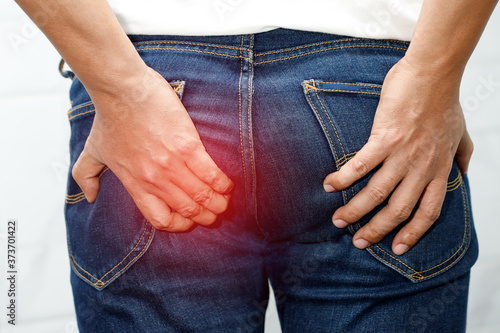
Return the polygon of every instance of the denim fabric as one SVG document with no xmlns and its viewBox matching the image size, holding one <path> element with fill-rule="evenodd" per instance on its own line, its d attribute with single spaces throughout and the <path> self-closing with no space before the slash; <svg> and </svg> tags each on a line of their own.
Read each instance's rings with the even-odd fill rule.
<svg viewBox="0 0 500 333">
<path fill-rule="evenodd" d="M 391 251 L 392 240 L 397 230 L 366 250 L 358 250 L 352 244 L 352 236 L 379 208 L 351 227 L 343 230 L 334 228 L 331 215 L 365 186 L 371 174 L 343 192 L 326 194 L 322 186 L 323 178 L 350 160 L 368 139 L 383 80 L 387 72 L 405 53 L 409 43 L 392 40 L 373 40 L 280 29 L 255 35 L 206 37 L 158 36 L 130 36 L 143 60 L 168 80 L 188 110 L 210 155 L 236 184 L 229 209 L 210 227 L 199 226 L 186 233 L 158 232 L 145 220 L 120 182 L 110 169 L 102 172 L 100 192 L 95 204 L 88 204 L 70 172 L 66 202 L 68 243 L 72 272 L 71 277 L 80 332 L 262 332 L 268 296 L 268 280 L 274 289 L 283 332 L 463 332 L 465 328 L 469 272 L 477 257 L 478 248 L 471 212 L 467 175 L 461 175 L 455 163 L 449 176 L 448 189 L 441 216 L 414 248 L 399 257 Z M 71 127 L 71 168 L 82 150 L 92 124 L 95 110 L 82 84 L 75 77 L 71 89 L 73 107 L 69 112 Z"/>
</svg>

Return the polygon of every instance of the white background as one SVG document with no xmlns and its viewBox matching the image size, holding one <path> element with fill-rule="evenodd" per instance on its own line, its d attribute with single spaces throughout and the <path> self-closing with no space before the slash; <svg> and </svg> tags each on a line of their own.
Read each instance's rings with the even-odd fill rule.
<svg viewBox="0 0 500 333">
<path fill-rule="evenodd" d="M 63 211 L 68 155 L 69 125 L 65 111 L 69 108 L 68 91 L 70 80 L 63 79 L 57 72 L 59 56 L 46 39 L 30 22 L 13 1 L 0 1 L 0 332 L 68 333 L 77 331 L 69 281 L 69 265 L 66 246 Z M 500 249 L 499 245 L 500 229 L 500 149 L 500 47 L 498 33 L 500 29 L 500 10 L 496 10 L 467 68 L 461 91 L 461 100 L 464 107 L 470 132 L 475 144 L 475 151 L 469 173 L 475 222 L 481 245 L 480 257 L 473 271 L 469 307 L 468 331 L 475 333 L 500 332 Z M 14 328 L 6 323 L 7 282 L 6 277 L 6 223 L 9 218 L 18 219 L 18 272 L 17 324 Z M 279 332 L 275 309 L 271 308 L 268 315 L 268 332 Z M 496 84 L 484 84 L 489 80 Z"/>
</svg>

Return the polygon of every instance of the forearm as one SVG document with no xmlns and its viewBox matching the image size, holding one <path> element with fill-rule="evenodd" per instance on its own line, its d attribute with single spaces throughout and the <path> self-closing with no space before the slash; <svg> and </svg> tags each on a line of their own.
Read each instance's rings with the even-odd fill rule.
<svg viewBox="0 0 500 333">
<path fill-rule="evenodd" d="M 15 0 L 48 38 L 78 77 L 90 92 L 97 90 L 102 91 L 107 89 L 112 90 L 118 85 L 122 85 L 135 74 L 144 69 L 145 65 L 116 19 L 107 1 L 103 0 L 48 0 Z"/>
<path fill-rule="evenodd" d="M 459 82 L 465 66 L 475 47 L 498 0 L 456 0 L 452 1 L 444 0 L 424 0 L 422 9 L 413 36 L 411 43 L 405 58 L 414 66 L 424 72 L 430 72 L 439 73 L 447 77 L 451 76 Z"/>
</svg>

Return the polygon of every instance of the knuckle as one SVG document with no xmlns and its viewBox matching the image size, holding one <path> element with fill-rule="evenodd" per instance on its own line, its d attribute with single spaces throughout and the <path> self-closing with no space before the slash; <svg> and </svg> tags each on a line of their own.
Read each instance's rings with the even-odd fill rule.
<svg viewBox="0 0 500 333">
<path fill-rule="evenodd" d="M 139 174 L 141 179 L 145 182 L 153 185 L 157 184 L 159 178 L 157 169 L 154 167 L 142 167 L 138 170 L 140 170 Z"/>
<path fill-rule="evenodd" d="M 405 204 L 399 204 L 398 206 L 393 209 L 392 215 L 394 219 L 401 222 L 407 220 L 410 216 L 412 212 L 413 208 L 409 205 Z"/>
<path fill-rule="evenodd" d="M 190 219 L 200 214 L 202 209 L 200 205 L 194 204 L 192 205 L 188 205 L 183 207 L 179 209 L 177 209 L 177 212 L 182 216 L 186 218 Z"/>
<path fill-rule="evenodd" d="M 432 223 L 436 221 L 439 218 L 441 211 L 440 207 L 427 207 L 427 208 L 422 210 L 422 215 L 425 220 L 430 222 Z"/>
<path fill-rule="evenodd" d="M 194 195 L 193 200 L 198 203 L 204 205 L 208 204 L 212 201 L 214 197 L 214 193 L 211 189 L 207 188 L 200 191 Z"/>
<path fill-rule="evenodd" d="M 387 190 L 381 187 L 375 186 L 369 189 L 368 193 L 370 198 L 372 202 L 376 203 L 377 205 L 383 203 L 389 194 Z"/>
<path fill-rule="evenodd" d="M 363 236 L 364 238 L 373 243 L 380 241 L 386 234 L 380 229 L 375 227 L 370 227 L 370 228 L 366 230 L 365 236 Z"/>
<path fill-rule="evenodd" d="M 155 216 L 148 220 L 155 228 L 162 230 L 169 230 L 173 228 L 173 214 L 169 214 L 171 215 L 165 217 Z"/>
<path fill-rule="evenodd" d="M 210 170 L 212 171 L 208 171 L 204 177 L 204 182 L 208 185 L 213 188 L 214 187 L 217 185 L 218 185 L 220 177 L 219 178 L 219 173 L 215 170 Z"/>
<path fill-rule="evenodd" d="M 169 155 L 171 154 L 161 154 L 155 158 L 155 164 L 165 169 L 169 169 L 172 165 L 172 157 Z"/>
<path fill-rule="evenodd" d="M 402 234 L 401 239 L 402 243 L 403 243 L 410 246 L 417 242 L 420 237 L 421 237 L 421 233 L 416 230 L 412 229 L 411 229 Z"/>
<path fill-rule="evenodd" d="M 430 154 L 425 158 L 424 165 L 427 170 L 433 169 L 432 168 L 435 166 L 438 159 L 438 156 L 435 154 Z"/>
<path fill-rule="evenodd" d="M 202 145 L 201 141 L 197 140 L 193 138 L 182 136 L 175 136 L 172 141 L 172 145 L 175 150 L 176 151 L 182 154 L 186 154 L 190 155 L 196 152 L 200 151 L 200 149 L 204 149 L 203 145 Z"/>
<path fill-rule="evenodd" d="M 352 168 L 353 172 L 357 175 L 364 175 L 368 173 L 368 166 L 363 160 L 354 158 L 352 161 Z"/>
</svg>

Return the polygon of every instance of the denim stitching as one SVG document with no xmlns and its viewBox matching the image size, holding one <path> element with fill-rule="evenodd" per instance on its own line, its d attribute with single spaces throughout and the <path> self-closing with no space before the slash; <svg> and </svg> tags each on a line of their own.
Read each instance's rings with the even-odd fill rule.
<svg viewBox="0 0 500 333">
<path fill-rule="evenodd" d="M 242 103 L 241 86 L 243 70 L 243 62 L 242 51 L 243 47 L 244 37 L 245 36 L 241 35 L 240 56 L 240 66 L 239 87 L 238 85 L 239 91 L 239 131 L 240 137 L 241 155 L 242 161 L 245 190 L 244 189 L 245 195 L 245 200 L 246 204 L 248 201 L 248 197 L 246 189 L 247 189 L 246 168 L 245 164 L 244 153 L 243 137 L 242 130 Z"/>
<path fill-rule="evenodd" d="M 421 271 L 417 271 L 413 268 L 401 260 L 395 257 L 376 244 L 374 246 L 380 251 L 394 260 L 398 262 L 413 273 L 409 274 L 400 267 L 384 259 L 370 248 L 367 248 L 368 251 L 381 260 L 381 261 L 394 268 L 416 281 L 419 281 L 433 276 L 445 270 L 459 260 L 465 253 L 463 249 L 469 236 L 466 232 L 470 229 L 469 222 L 469 213 L 466 204 L 465 190 L 464 189 L 461 175 L 459 172 L 458 176 L 447 184 L 447 192 L 453 191 L 462 185 L 462 194 L 465 217 L 465 228 L 461 245 L 450 257 L 438 264 L 430 268 Z M 314 84 L 305 83 L 304 85 L 310 99 L 309 90 L 315 90 L 317 97 L 326 113 L 325 108 L 317 92 L 318 90 L 325 91 L 335 91 L 355 93 L 374 94 L 380 95 L 381 94 L 359 91 L 353 91 L 337 89 L 323 89 L 316 87 L 315 80 L 310 81 Z M 340 161 L 339 166 L 341 166 L 354 157 L 357 152 L 346 154 L 337 160 Z M 328 83 L 352 85 L 365 86 L 378 88 L 381 86 L 366 84 L 335 82 L 323 82 Z M 454 258 L 456 259 L 438 271 L 426 276 L 422 274 L 431 271 L 444 265 Z M 355 233 L 353 225 L 349 226 L 351 232 Z M 358 227 L 361 228 L 360 222 L 357 222 Z M 321 121 L 324 127 L 324 123 L 320 116 Z M 332 139 L 329 137 L 330 143 Z"/>
<path fill-rule="evenodd" d="M 381 95 L 380 93 L 372 92 L 354 91 L 347 90 L 335 89 L 316 89 L 319 90 L 323 91 L 338 92 L 342 92 L 358 94 L 366 94 L 377 95 Z"/>
<path fill-rule="evenodd" d="M 325 125 L 323 120 L 316 107 L 309 93 L 309 90 L 306 90 L 308 96 L 312 106 L 313 106 L 314 110 L 321 122 L 322 126 L 325 130 L 327 134 L 329 140 L 331 144 L 334 151 L 335 159 L 336 164 L 338 165 L 338 157 L 335 146 L 333 143 L 333 140 L 332 140 L 328 130 Z"/>
<path fill-rule="evenodd" d="M 324 42 L 311 44 L 306 45 L 292 48 L 274 51 L 264 52 L 265 53 L 256 54 L 255 57 L 279 53 L 292 51 L 305 48 L 317 46 L 332 43 L 346 42 L 353 41 L 358 41 L 365 40 L 370 41 L 370 39 L 360 38 L 351 38 L 347 39 L 344 39 L 333 41 Z M 397 42 L 409 45 L 409 42 L 400 41 L 396 40 L 388 40 L 386 41 Z"/>
<path fill-rule="evenodd" d="M 381 88 L 381 85 L 368 84 L 364 83 L 351 83 L 341 82 L 337 82 L 321 81 L 321 83 L 333 84 L 348 85 L 352 85 L 363 86 L 377 88 Z M 323 90 L 322 88 L 321 90 Z"/>
<path fill-rule="evenodd" d="M 338 157 L 335 146 L 327 128 L 325 124 L 312 99 L 308 89 L 306 89 L 306 92 L 308 96 L 309 101 L 310 101 L 312 106 L 313 106 L 314 111 L 319 119 L 322 125 L 322 127 L 326 133 L 329 140 L 335 156 L 335 161 L 337 170 L 339 170 L 338 161 Z M 344 198 L 345 202 L 349 201 L 348 200 L 347 196 L 345 192 L 346 191 L 342 191 L 342 194 Z M 314 79 L 312 82 L 313 82 L 314 85 Z"/>
<path fill-rule="evenodd" d="M 241 56 L 236 56 L 227 54 L 198 50 L 191 49 L 173 48 L 163 48 L 157 47 L 159 48 L 143 48 L 137 49 L 138 52 L 148 50 L 165 50 L 184 51 L 193 52 L 210 54 L 215 55 L 229 57 L 234 58 L 238 58 L 236 59 L 242 58 Z M 246 59 L 250 61 L 252 61 L 251 59 L 243 57 L 244 59 Z"/>
<path fill-rule="evenodd" d="M 462 183 L 462 176 L 460 172 L 459 173 L 456 179 L 453 181 L 449 183 L 448 182 L 447 188 L 447 192 L 450 192 L 455 190 L 459 188 Z"/>
<path fill-rule="evenodd" d="M 66 203 L 71 204 L 75 204 L 85 199 L 85 196 L 83 191 L 81 192 L 76 194 L 70 195 L 66 194 Z M 98 177 L 101 178 L 101 177 L 105 172 L 109 170 L 109 167 L 105 166 L 105 167 L 100 173 Z"/>
<path fill-rule="evenodd" d="M 341 148 L 344 158 L 346 154 L 343 146 L 336 128 L 332 120 L 323 103 L 320 97 L 319 98 L 318 90 L 320 89 L 316 89 L 315 91 L 317 98 L 321 105 L 330 123 L 333 128 L 339 144 Z M 354 186 L 351 186 L 352 197 L 353 195 L 353 198 L 355 194 L 354 190 Z M 340 170 L 340 166 L 337 160 L 337 170 Z M 347 196 L 345 192 L 345 197 L 347 203 Z M 314 82 L 314 87 L 315 85 L 315 83 Z"/>
<path fill-rule="evenodd" d="M 95 109 L 91 109 L 91 110 L 81 113 L 71 116 L 68 118 L 70 121 L 75 118 L 80 116 L 94 112 L 95 112 Z"/>
<path fill-rule="evenodd" d="M 66 198 L 65 202 L 68 204 L 75 204 L 82 201 L 86 199 L 86 198 L 83 191 L 79 197 L 71 198 Z"/>
<path fill-rule="evenodd" d="M 393 49 L 406 51 L 408 49 L 406 48 L 394 47 L 390 46 L 374 45 L 353 45 L 349 46 L 345 46 L 328 48 L 321 50 L 311 51 L 303 54 L 286 57 L 277 59 L 258 62 L 255 62 L 255 65 L 257 65 L 274 62 L 279 61 L 287 60 L 304 56 L 316 53 L 332 50 L 342 49 L 349 48 L 380 48 Z"/>
<path fill-rule="evenodd" d="M 80 269 L 91 277 L 97 281 L 95 283 L 91 281 L 81 274 L 77 268 L 73 265 L 77 273 L 84 279 L 93 285 L 101 288 L 104 286 L 118 274 L 128 267 L 144 250 L 149 242 L 152 236 L 153 232 L 151 232 L 149 238 L 144 247 L 139 254 L 132 259 L 127 265 L 115 274 L 110 278 L 103 283 L 102 279 L 122 263 L 137 247 L 140 243 L 144 236 L 147 230 L 147 220 L 142 234 L 138 241 L 132 250 L 117 264 L 104 275 L 99 279 L 95 277 L 79 265 L 75 259 L 73 255 L 70 255 L 71 262 L 77 265 Z"/>
<path fill-rule="evenodd" d="M 95 111 L 95 108 L 79 114 L 72 115 L 70 114 L 77 110 L 87 106 L 92 105 L 93 102 L 89 102 L 87 103 L 69 110 L 67 113 L 69 116 L 68 120 L 69 119 L 70 121 L 75 118 L 83 115 L 91 113 Z M 180 93 L 183 87 L 184 87 L 184 83 L 180 82 L 182 83 L 177 83 L 171 84 L 171 86 L 176 94 L 180 95 Z"/>
<path fill-rule="evenodd" d="M 321 99 L 319 96 L 317 89 L 315 92 L 318 100 L 320 103 L 329 121 L 333 128 L 339 144 L 341 148 L 344 157 L 346 154 L 341 141 L 338 133 L 336 128 L 334 124 Z"/>
<path fill-rule="evenodd" d="M 68 115 L 74 111 L 87 106 L 92 104 L 94 102 L 88 102 L 88 103 L 81 105 L 71 109 L 67 112 Z"/>
<path fill-rule="evenodd" d="M 385 263 L 397 269 L 406 275 L 412 278 L 416 275 L 420 276 L 414 280 L 420 280 L 431 277 L 441 272 L 446 269 L 452 265 L 457 261 L 465 254 L 465 250 L 461 251 L 461 254 L 451 263 L 445 267 L 434 273 L 430 275 L 425 276 L 420 273 L 424 273 L 434 269 L 444 264 L 450 260 L 459 253 L 464 246 L 467 237 L 469 237 L 466 231 L 470 229 L 469 220 L 470 219 L 468 210 L 466 206 L 466 200 L 464 187 L 462 185 L 462 194 L 465 217 L 466 222 L 465 227 L 462 243 L 455 253 L 450 256 L 449 258 L 438 264 L 428 269 L 420 271 L 417 271 L 400 260 L 396 258 L 381 248 L 377 244 L 376 247 L 383 252 L 393 259 L 399 262 L 406 267 L 415 273 L 409 274 L 400 268 L 392 264 L 385 260 L 377 254 L 371 249 L 367 248 L 371 253 Z"/>
<path fill-rule="evenodd" d="M 244 50 L 242 44 L 239 48 L 235 47 L 212 44 L 196 43 L 177 41 L 148 41 L 146 42 L 141 42 L 133 43 L 133 45 L 139 45 L 160 44 L 173 44 L 188 45 L 203 46 L 210 47 L 227 49 L 238 50 Z"/>
<path fill-rule="evenodd" d="M 248 96 L 247 121 L 249 141 L 249 147 L 251 168 L 252 182 L 252 188 L 251 186 L 252 194 L 252 200 L 254 215 L 257 216 L 256 207 L 256 200 L 255 185 L 256 181 L 253 152 L 253 137 L 252 133 L 251 112 L 251 105 L 252 97 L 251 99 L 252 85 L 251 83 L 253 74 L 253 68 L 251 60 L 249 64 L 248 87 Z M 253 35 L 250 35 L 249 51 L 253 46 Z"/>
</svg>

